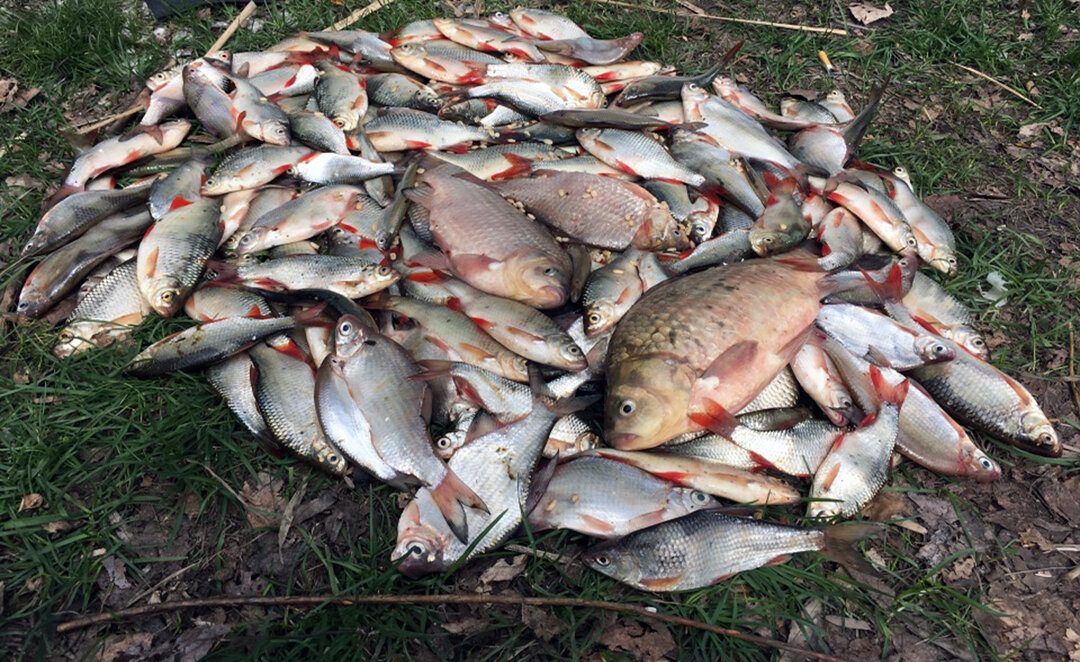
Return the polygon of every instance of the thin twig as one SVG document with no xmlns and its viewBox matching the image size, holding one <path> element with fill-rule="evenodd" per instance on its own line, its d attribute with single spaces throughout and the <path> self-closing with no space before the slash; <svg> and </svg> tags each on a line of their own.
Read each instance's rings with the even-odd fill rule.
<svg viewBox="0 0 1080 662">
<path fill-rule="evenodd" d="M 84 135 L 98 129 L 109 125 L 117 121 L 131 116 L 136 114 L 144 109 L 141 104 L 137 104 L 123 111 L 110 116 L 86 126 L 81 127 L 76 130 L 77 135 Z"/>
<path fill-rule="evenodd" d="M 1069 339 L 1069 376 L 1071 379 L 1069 385 L 1077 413 L 1080 414 L 1080 387 L 1076 382 L 1075 359 L 1075 348 L 1074 331 L 1071 319 L 1068 323 Z"/>
<path fill-rule="evenodd" d="M 208 50 L 205 55 L 208 56 L 222 48 L 245 21 L 253 14 L 257 7 L 255 1 L 249 1 L 247 4 L 226 28 L 225 30 Z"/>
<path fill-rule="evenodd" d="M 721 16 L 706 14 L 689 13 L 685 14 L 664 9 L 638 5 L 614 0 L 587 0 L 591 2 L 623 7 L 636 10 L 642 10 L 670 14 L 682 17 L 702 18 L 726 22 L 756 25 L 807 32 L 819 33 L 840 36 L 847 36 L 848 32 L 844 29 L 807 26 Z"/>
<path fill-rule="evenodd" d="M 508 544 L 504 546 L 506 550 L 527 555 L 532 557 L 565 565 L 574 563 L 573 559 L 564 555 L 543 550 L 538 550 L 521 545 L 513 544 Z"/>
<path fill-rule="evenodd" d="M 951 64 L 957 67 L 982 78 L 990 82 L 1007 91 L 1020 99 L 1037 108 L 1041 109 L 1040 105 L 1030 98 L 1017 90 L 994 78 L 976 69 L 952 61 Z"/>
<path fill-rule="evenodd" d="M 353 12 L 343 19 L 330 26 L 326 31 L 335 31 L 342 30 L 370 14 L 397 1 L 398 0 L 377 0 L 364 7 Z"/>
<path fill-rule="evenodd" d="M 57 633 L 62 634 L 101 623 L 159 613 L 195 608 L 258 606 L 314 607 L 330 604 L 349 606 L 361 604 L 422 605 L 444 605 L 448 604 L 529 606 L 548 607 L 562 606 L 595 609 L 625 613 L 670 624 L 698 629 L 776 649 L 788 651 L 826 662 L 840 662 L 840 658 L 790 645 L 786 643 L 739 631 L 716 626 L 691 619 L 655 612 L 646 607 L 612 602 L 572 598 L 528 597 L 504 595 L 449 594 L 443 595 L 361 595 L 341 596 L 327 595 L 305 596 L 225 596 L 165 602 L 111 612 L 103 612 L 60 623 L 57 627 Z"/>
</svg>

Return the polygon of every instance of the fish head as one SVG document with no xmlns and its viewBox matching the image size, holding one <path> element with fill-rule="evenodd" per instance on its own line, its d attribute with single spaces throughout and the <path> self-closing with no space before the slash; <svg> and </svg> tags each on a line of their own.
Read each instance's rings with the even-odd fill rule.
<svg viewBox="0 0 1080 662">
<path fill-rule="evenodd" d="M 664 205 L 656 205 L 649 210 L 642 231 L 647 232 L 651 250 L 671 250 L 682 251 L 691 248 L 688 231 L 670 212 Z"/>
<path fill-rule="evenodd" d="M 64 359 L 91 348 L 95 345 L 86 339 L 92 334 L 85 332 L 93 330 L 82 328 L 84 323 L 77 321 L 66 327 L 57 334 L 56 341 L 50 352 L 58 359 Z"/>
<path fill-rule="evenodd" d="M 238 184 L 233 176 L 215 174 L 207 178 L 201 186 L 200 193 L 204 196 L 217 196 L 226 194 L 236 189 Z"/>
<path fill-rule="evenodd" d="M 389 52 L 392 58 L 404 67 L 411 69 L 410 64 L 418 64 L 426 55 L 426 49 L 422 43 L 405 43 L 391 49 Z"/>
<path fill-rule="evenodd" d="M 366 346 L 364 341 L 376 342 L 370 337 L 370 329 L 355 316 L 347 314 L 339 318 L 333 332 L 333 350 L 336 357 L 346 359 L 352 356 Z"/>
<path fill-rule="evenodd" d="M 726 77 L 719 76 L 714 78 L 711 84 L 716 94 L 726 99 L 738 91 L 738 87 L 733 79 Z"/>
<path fill-rule="evenodd" d="M 685 83 L 680 91 L 685 113 L 687 109 L 695 109 L 706 103 L 711 95 L 703 88 L 695 83 Z M 690 115 L 685 116 L 688 121 L 692 121 L 696 118 L 700 117 L 700 113 L 695 113 L 692 118 Z"/>
<path fill-rule="evenodd" d="M 951 278 L 956 276 L 958 272 L 958 259 L 952 248 L 942 245 L 932 245 L 924 241 L 919 241 L 918 248 L 919 254 L 922 259 L 933 268 Z"/>
<path fill-rule="evenodd" d="M 315 454 L 316 463 L 325 470 L 336 476 L 343 476 L 349 471 L 348 463 L 343 454 L 334 447 L 324 438 L 320 436 L 321 437 L 311 444 Z"/>
<path fill-rule="evenodd" d="M 1032 450 L 1040 455 L 1052 457 L 1060 457 L 1062 450 L 1061 443 L 1052 425 L 1038 406 L 1031 403 L 1028 409 L 1021 414 L 1020 426 L 1023 434 Z"/>
<path fill-rule="evenodd" d="M 555 339 L 558 355 L 562 362 L 562 365 L 556 367 L 562 367 L 567 370 L 575 372 L 585 369 L 588 365 L 585 354 L 580 346 L 570 338 L 560 335 L 560 337 Z"/>
<path fill-rule="evenodd" d="M 243 255 L 256 252 L 262 249 L 267 237 L 271 231 L 271 227 L 267 226 L 260 226 L 252 228 L 240 236 L 236 245 L 236 251 L 238 255 Z"/>
<path fill-rule="evenodd" d="M 417 89 L 414 95 L 415 102 L 424 109 L 435 111 L 439 109 L 442 105 L 438 93 L 429 87 L 424 86 Z"/>
<path fill-rule="evenodd" d="M 607 541 L 586 549 L 581 556 L 582 563 L 603 574 L 623 582 L 634 585 L 639 585 L 644 575 L 640 559 L 631 551 L 620 546 L 618 541 Z"/>
<path fill-rule="evenodd" d="M 827 101 L 834 103 L 846 103 L 846 98 L 842 91 L 838 90 L 831 90 L 825 97 Z"/>
<path fill-rule="evenodd" d="M 505 273 L 510 281 L 511 291 L 518 293 L 518 300 L 541 309 L 555 308 L 565 304 L 569 295 L 569 285 L 572 269 L 568 265 L 569 259 L 559 260 L 547 254 L 534 254 L 518 258 L 509 258 Z"/>
<path fill-rule="evenodd" d="M 690 396 L 696 376 L 691 367 L 673 357 L 649 356 L 642 358 L 624 360 L 609 368 L 609 388 L 605 404 L 605 437 L 612 446 L 621 450 L 637 450 L 657 446 L 685 431 L 683 427 L 690 404 Z"/>
<path fill-rule="evenodd" d="M 499 359 L 500 366 L 505 375 L 513 375 L 516 381 L 523 382 L 527 382 L 529 378 L 527 359 L 516 354 L 506 353 Z"/>
<path fill-rule="evenodd" d="M 359 118 L 355 112 L 342 112 L 332 116 L 331 119 L 335 126 L 347 133 L 355 130 L 359 122 Z"/>
<path fill-rule="evenodd" d="M 398 570 L 408 577 L 415 578 L 446 569 L 449 564 L 445 556 L 448 532 L 444 533 L 424 522 L 424 515 L 428 509 L 422 508 L 419 502 L 422 497 L 419 493 L 406 507 L 402 513 L 398 523 L 397 543 L 391 555 L 391 562 L 399 562 Z M 433 516 L 438 519 L 437 509 Z"/>
<path fill-rule="evenodd" d="M 986 342 L 978 332 L 966 325 L 962 325 L 955 328 L 950 331 L 948 337 L 974 355 L 984 360 L 989 360 L 989 348 Z"/>
<path fill-rule="evenodd" d="M 287 122 L 273 120 L 265 122 L 260 126 L 261 140 L 269 144 L 284 146 L 288 146 L 291 142 L 291 133 Z"/>
<path fill-rule="evenodd" d="M 594 336 L 614 326 L 616 313 L 614 307 L 610 301 L 597 301 L 587 306 L 584 318 L 586 336 Z"/>
<path fill-rule="evenodd" d="M 809 504 L 807 510 L 807 516 L 811 518 L 828 519 L 834 518 L 842 513 L 844 503 L 840 501 L 814 501 Z"/>
<path fill-rule="evenodd" d="M 965 468 L 969 473 L 970 476 L 979 482 L 991 482 L 997 480 L 1001 475 L 1001 468 L 997 463 L 980 449 L 976 448 L 972 445 L 973 451 L 965 455 L 964 459 L 965 463 Z"/>
<path fill-rule="evenodd" d="M 684 487 L 671 487 L 668 494 L 668 508 L 677 513 L 689 513 L 697 510 L 720 507 L 720 501 L 712 496 L 701 491 Z"/>
<path fill-rule="evenodd" d="M 465 442 L 467 431 L 463 430 L 453 430 L 438 438 L 434 443 L 436 454 L 444 460 L 449 460 L 453 455 Z"/>
<path fill-rule="evenodd" d="M 949 361 L 956 358 L 956 351 L 945 342 L 940 339 L 930 335 L 918 335 L 914 341 L 914 349 L 916 354 L 927 364 Z"/>
<path fill-rule="evenodd" d="M 152 309 L 163 317 L 172 317 L 181 307 L 184 299 L 183 294 L 185 289 L 176 278 L 165 276 L 152 279 L 146 290 L 149 294 L 148 300 Z"/>
</svg>

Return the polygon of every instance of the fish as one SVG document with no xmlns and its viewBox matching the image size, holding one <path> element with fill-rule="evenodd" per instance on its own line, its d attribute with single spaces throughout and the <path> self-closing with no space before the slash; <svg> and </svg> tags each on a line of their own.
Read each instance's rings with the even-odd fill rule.
<svg viewBox="0 0 1080 662">
<path fill-rule="evenodd" d="M 175 371 L 195 371 L 219 362 L 250 347 L 264 338 L 307 325 L 321 324 L 319 317 L 324 306 L 318 306 L 289 317 L 259 317 L 249 316 L 231 317 L 205 322 L 170 335 L 152 344 L 131 360 L 125 369 L 125 374 L 141 378 L 157 377 Z"/>
<path fill-rule="evenodd" d="M 509 200 L 519 203 L 530 213 L 562 235 L 591 246 L 620 250 L 633 246 L 646 250 L 685 249 L 690 246 L 686 233 L 668 209 L 646 190 L 634 183 L 586 173 L 540 171 L 529 177 L 518 177 L 491 183 L 490 187 Z"/>
<path fill-rule="evenodd" d="M 307 94 L 312 92 L 318 79 L 318 72 L 316 68 L 309 64 L 304 63 L 285 66 L 269 70 L 255 76 L 250 77 L 249 81 L 263 96 L 277 100 L 281 98 Z"/>
<path fill-rule="evenodd" d="M 412 77 L 397 73 L 383 73 L 365 77 L 365 82 L 369 102 L 378 106 L 410 108 L 416 110 L 433 113 L 439 110 L 442 105 L 437 92 L 429 86 Z"/>
<path fill-rule="evenodd" d="M 515 25 L 527 34 L 545 40 L 574 39 L 588 36 L 587 32 L 571 20 L 563 15 L 535 8 L 518 7 L 508 12 Z"/>
<path fill-rule="evenodd" d="M 570 39 L 548 40 L 537 42 L 536 46 L 542 51 L 549 54 L 553 53 L 592 65 L 604 65 L 611 64 L 623 59 L 641 43 L 644 35 L 640 32 L 635 32 L 620 38 L 609 40 L 601 40 L 586 36 Z"/>
<path fill-rule="evenodd" d="M 572 265 L 569 258 L 546 229 L 526 216 L 483 183 L 450 163 L 439 163 L 419 176 L 415 187 L 406 191 L 407 198 L 430 211 L 428 226 L 435 241 L 446 255 L 452 272 L 463 281 L 486 293 L 512 299 L 542 309 L 558 307 L 566 302 Z"/>
<path fill-rule="evenodd" d="M 324 114 L 317 111 L 303 111 L 288 114 L 290 129 L 294 139 L 314 149 L 341 155 L 350 155 L 349 144 L 345 134 L 333 121 Z"/>
<path fill-rule="evenodd" d="M 342 476 L 349 470 L 347 459 L 326 439 L 319 427 L 315 404 L 315 372 L 309 358 L 288 336 L 283 334 L 253 345 L 247 352 L 254 368 L 254 394 L 258 410 L 268 429 L 278 443 L 292 453 L 333 475 Z"/>
<path fill-rule="evenodd" d="M 797 502 L 801 497 L 799 491 L 780 480 L 704 458 L 661 452 L 628 451 L 604 448 L 589 450 L 587 454 L 624 462 L 682 486 L 694 489 L 738 503 L 764 505 L 783 505 Z"/>
<path fill-rule="evenodd" d="M 226 404 L 229 409 L 259 442 L 276 452 L 279 448 L 259 409 L 254 390 L 257 373 L 250 356 L 245 352 L 241 352 L 221 362 L 210 366 L 206 370 L 206 377 L 212 389 Z"/>
<path fill-rule="evenodd" d="M 804 218 L 799 205 L 795 200 L 790 189 L 794 184 L 794 180 L 790 180 L 775 187 L 761 215 L 750 229 L 748 235 L 751 247 L 760 256 L 765 257 L 789 251 L 803 242 L 811 231 L 811 224 Z"/>
<path fill-rule="evenodd" d="M 334 334 L 333 352 L 324 363 L 328 376 L 319 382 L 324 385 L 326 378 L 343 383 L 350 397 L 342 406 L 357 408 L 352 416 L 360 416 L 367 425 L 356 430 L 357 435 L 367 435 L 373 450 L 387 466 L 426 487 L 450 529 L 459 540 L 467 541 L 469 532 L 464 508 L 486 509 L 484 500 L 434 453 L 423 412 L 428 389 L 424 383 L 408 379 L 420 370 L 402 347 L 349 314 L 338 319 Z M 320 418 L 327 419 L 325 411 Z"/>
<path fill-rule="evenodd" d="M 575 455 L 597 447 L 601 444 L 600 436 L 593 430 L 589 423 L 577 414 L 572 413 L 562 417 L 554 425 L 542 452 L 543 458 L 563 458 Z"/>
<path fill-rule="evenodd" d="M 96 347 L 101 347 L 129 335 L 132 328 L 139 325 L 151 309 L 139 290 L 136 275 L 135 260 L 129 259 L 112 269 L 109 274 L 86 294 L 68 316 L 51 350 L 52 354 L 61 360 Z"/>
<path fill-rule="evenodd" d="M 547 163 L 557 161 L 567 154 L 558 148 L 537 142 L 523 142 L 491 146 L 484 149 L 474 150 L 460 154 L 448 152 L 431 152 L 434 157 L 453 164 L 479 178 L 487 181 L 507 179 L 527 174 L 535 167 L 541 167 Z"/>
<path fill-rule="evenodd" d="M 820 307 L 818 302 L 828 285 L 822 273 L 801 271 L 773 260 L 756 260 L 709 269 L 673 280 L 650 290 L 631 308 L 616 327 L 607 358 L 608 389 L 605 404 L 606 439 L 614 448 L 636 450 L 656 446 L 683 433 L 707 428 L 722 434 L 725 420 L 746 405 L 789 362 L 803 342 Z M 736 380 L 729 378 L 734 373 L 746 376 Z M 698 302 L 694 307 L 685 306 L 686 301 Z"/>
<path fill-rule="evenodd" d="M 320 112 L 333 121 L 336 126 L 346 132 L 353 131 L 359 125 L 367 110 L 368 104 L 365 81 L 342 66 L 327 62 L 319 64 L 319 82 L 313 94 Z"/>
<path fill-rule="evenodd" d="M 126 134 L 100 142 L 78 156 L 74 161 L 66 174 L 59 190 L 48 199 L 46 208 L 50 208 L 65 198 L 84 189 L 89 181 L 107 172 L 146 157 L 169 151 L 178 146 L 190 132 L 192 125 L 188 120 L 177 120 L 154 126 L 142 125 Z"/>
<path fill-rule="evenodd" d="M 970 477 L 981 482 L 989 482 L 1001 477 L 1001 467 L 976 445 L 965 430 L 943 410 L 919 384 L 911 382 L 900 410 L 896 446 L 898 451 L 919 464 L 944 475 Z M 867 411 L 874 411 L 881 406 L 881 398 L 871 381 L 870 363 L 854 355 L 832 340 L 826 340 L 825 348 L 842 374 L 859 406 Z M 878 367 L 878 372 L 887 384 L 897 386 L 907 378 L 889 367 Z"/>
<path fill-rule="evenodd" d="M 582 146 L 592 155 L 614 168 L 639 177 L 665 179 L 682 182 L 691 186 L 699 186 L 705 183 L 703 176 L 686 168 L 674 159 L 664 146 L 644 133 L 617 129 L 598 129 L 588 128 L 577 130 L 577 137 Z"/>
<path fill-rule="evenodd" d="M 880 405 L 876 412 L 872 412 L 854 430 L 838 437 L 815 473 L 809 495 L 811 500 L 807 510 L 808 516 L 818 518 L 853 515 L 869 503 L 886 480 L 899 428 L 899 415 L 909 387 L 907 379 L 896 384 L 889 384 L 874 365 L 869 370 L 872 387 L 879 393 Z"/>
<path fill-rule="evenodd" d="M 358 156 L 349 156 L 327 153 L 318 153 L 302 158 L 290 168 L 289 173 L 311 183 L 326 185 L 355 183 L 381 176 L 394 173 L 396 167 L 391 163 L 377 163 Z"/>
<path fill-rule="evenodd" d="M 457 45 L 449 47 L 438 41 L 408 42 L 395 46 L 390 52 L 392 58 L 405 69 L 435 81 L 452 84 L 473 84 L 482 81 L 488 64 L 502 64 L 501 60 L 486 53 L 464 49 Z"/>
<path fill-rule="evenodd" d="M 245 289 L 212 286 L 212 281 L 206 281 L 194 290 L 184 302 L 184 311 L 188 317 L 199 322 L 206 322 L 233 317 L 272 317 L 274 313 L 267 300 L 258 293 Z"/>
<path fill-rule="evenodd" d="M 751 402 L 739 411 L 740 416 L 762 411 L 794 407 L 800 398 L 801 391 L 792 371 L 789 366 L 781 370 L 754 398 Z"/>
<path fill-rule="evenodd" d="M 449 461 L 450 469 L 470 483 L 488 508 L 486 512 L 475 509 L 467 510 L 469 537 L 465 542 L 446 534 L 444 523 L 433 516 L 433 493 L 426 489 L 419 490 L 415 498 L 404 510 L 399 518 L 397 542 L 390 560 L 399 561 L 398 570 L 410 578 L 446 569 L 461 559 L 473 557 L 496 547 L 520 525 L 531 482 L 533 470 L 559 413 L 538 403 L 524 419 L 497 429 L 462 446 Z M 500 471 L 491 471 L 492 466 L 500 467 Z"/>
<path fill-rule="evenodd" d="M 759 430 L 743 423 L 741 416 L 738 425 L 726 435 L 706 434 L 683 443 L 664 446 L 665 452 L 713 460 L 733 467 L 750 470 L 768 469 L 799 477 L 812 476 L 836 440 L 845 431 L 829 422 L 815 419 L 807 419 L 784 428 Z"/>
<path fill-rule="evenodd" d="M 32 318 L 40 317 L 67 295 L 76 290 L 80 282 L 96 267 L 112 255 L 119 252 L 142 236 L 152 221 L 148 211 L 135 211 L 130 213 L 115 215 L 100 221 L 76 239 L 49 254 L 31 271 L 23 285 L 16 308 L 16 313 Z"/>
<path fill-rule="evenodd" d="M 246 148 L 230 153 L 218 166 L 202 185 L 200 192 L 203 196 L 214 197 L 241 190 L 258 188 L 269 183 L 292 168 L 300 159 L 315 154 L 310 148 L 299 146 L 260 145 L 255 147 Z"/>
<path fill-rule="evenodd" d="M 656 592 L 685 591 L 711 586 L 744 571 L 786 562 L 793 554 L 804 552 L 831 552 L 831 548 L 846 547 L 856 540 L 875 534 L 878 529 L 863 525 L 838 526 L 824 529 L 799 528 L 728 515 L 718 511 L 706 509 L 638 531 L 616 541 L 604 542 L 589 548 L 582 555 L 583 562 L 595 570 L 640 590 Z"/>
<path fill-rule="evenodd" d="M 338 185 L 317 188 L 281 205 L 258 218 L 249 230 L 239 237 L 236 249 L 237 254 L 242 255 L 263 251 L 276 246 L 310 238 L 334 226 L 343 219 L 362 191 L 355 186 Z"/>
<path fill-rule="evenodd" d="M 175 169 L 166 177 L 152 183 L 149 193 L 148 206 L 152 217 L 156 220 L 160 220 L 168 211 L 174 200 L 179 197 L 189 200 L 193 200 L 199 197 L 205 177 L 205 169 L 210 163 L 209 155 L 199 155 L 183 163 Z"/>
<path fill-rule="evenodd" d="M 989 356 L 988 346 L 982 336 L 974 329 L 974 323 L 968 310 L 955 298 L 932 279 L 922 273 L 916 272 L 909 290 L 903 296 L 901 302 L 914 318 L 934 332 L 956 343 L 974 355 L 984 360 L 988 360 Z"/>
<path fill-rule="evenodd" d="M 842 426 L 856 423 L 862 419 L 862 415 L 838 370 L 822 347 L 822 340 L 812 333 L 806 343 L 794 356 L 789 366 L 799 384 L 834 425 Z"/>
<path fill-rule="evenodd" d="M 47 211 L 39 221 L 33 233 L 22 249 L 20 257 L 30 257 L 55 250 L 83 234 L 95 224 L 104 219 L 147 200 L 154 183 L 146 182 L 119 189 L 79 192 L 63 199 Z"/>
<path fill-rule="evenodd" d="M 465 21 L 451 18 L 435 18 L 432 22 L 439 31 L 448 39 L 471 49 L 483 52 L 493 52 L 511 54 L 533 62 L 543 62 L 544 57 L 530 40 L 523 39 L 513 34 L 469 23 Z"/>
<path fill-rule="evenodd" d="M 219 284 L 243 284 L 274 291 L 313 289 L 326 289 L 351 299 L 368 296 L 388 287 L 398 280 L 399 274 L 388 266 L 376 264 L 364 259 L 321 255 L 298 255 L 276 258 L 255 264 L 235 265 L 214 261 L 207 264 L 208 269 L 216 274 L 214 280 Z"/>
<path fill-rule="evenodd" d="M 622 89 L 611 102 L 615 106 L 628 106 L 645 100 L 658 101 L 679 99 L 684 87 L 690 85 L 701 87 L 708 84 L 722 71 L 741 49 L 743 42 L 739 41 L 725 53 L 720 60 L 697 76 L 680 76 L 650 75 L 633 81 Z"/>
<path fill-rule="evenodd" d="M 640 529 L 683 516 L 702 509 L 719 507 L 720 501 L 703 492 L 678 486 L 625 463 L 591 455 L 581 455 L 561 464 L 556 468 L 541 497 L 528 515 L 529 525 L 535 530 L 568 529 L 597 538 L 607 539 L 620 538 Z"/>
<path fill-rule="evenodd" d="M 493 133 L 489 130 L 442 120 L 432 114 L 406 109 L 391 109 L 363 125 L 365 132 L 372 144 L 379 152 L 398 151 L 412 149 L 429 149 L 464 152 L 472 142 L 486 143 L 493 141 Z"/>
<path fill-rule="evenodd" d="M 139 244 L 137 260 L 137 270 L 140 290 L 155 312 L 164 317 L 171 317 L 178 311 L 202 274 L 205 265 L 216 249 L 221 238 L 220 205 L 218 201 L 204 198 L 192 200 L 178 197 L 173 200 L 167 213 L 151 226 Z"/>
<path fill-rule="evenodd" d="M 641 272 L 641 263 L 646 260 L 655 261 L 655 257 L 651 254 L 635 250 L 628 250 L 605 266 L 593 272 L 586 283 L 582 301 L 584 308 L 585 332 L 587 336 L 595 336 L 614 327 L 618 322 L 647 289 L 667 279 L 661 271 L 657 279 L 646 281 Z"/>
<path fill-rule="evenodd" d="M 738 262 L 754 255 L 750 242 L 748 229 L 740 229 L 731 231 L 714 237 L 699 244 L 695 247 L 680 254 L 676 260 L 664 264 L 664 269 L 673 274 L 682 274 L 705 267 L 721 266 Z"/>
<path fill-rule="evenodd" d="M 820 311 L 815 323 L 825 334 L 835 339 L 858 356 L 869 358 L 873 362 L 902 371 L 928 364 L 954 360 L 957 353 L 934 334 L 916 326 L 905 326 L 878 312 L 850 304 L 837 303 L 826 306 Z"/>
</svg>

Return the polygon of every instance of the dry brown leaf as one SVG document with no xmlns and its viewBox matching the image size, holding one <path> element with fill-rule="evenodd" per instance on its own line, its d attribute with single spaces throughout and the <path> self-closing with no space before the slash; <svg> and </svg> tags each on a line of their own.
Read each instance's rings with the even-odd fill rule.
<svg viewBox="0 0 1080 662">
<path fill-rule="evenodd" d="M 131 588 L 132 585 L 126 576 L 126 568 L 123 563 L 115 557 L 111 556 L 102 559 L 102 566 L 106 571 L 111 581 L 117 589 L 124 590 Z"/>
<path fill-rule="evenodd" d="M 152 635 L 144 632 L 124 635 L 114 635 L 107 638 L 104 648 L 97 658 L 98 662 L 113 662 L 117 660 L 131 660 L 143 658 L 152 645 Z"/>
<path fill-rule="evenodd" d="M 894 11 L 887 2 L 883 8 L 877 7 L 867 2 L 862 2 L 849 5 L 849 9 L 856 20 L 865 26 L 893 15 Z"/>
<path fill-rule="evenodd" d="M 848 617 L 843 617 L 835 615 L 827 615 L 825 618 L 826 622 L 845 629 L 870 632 L 874 629 L 867 621 Z"/>
<path fill-rule="evenodd" d="M 440 624 L 443 629 L 453 634 L 472 634 L 486 630 L 490 625 L 490 619 L 486 618 L 482 618 L 474 615 L 466 615 L 465 617 L 444 622 Z"/>
<path fill-rule="evenodd" d="M 31 493 L 23 496 L 19 503 L 18 512 L 35 509 L 41 507 L 44 503 L 44 497 L 38 493 Z"/>
<path fill-rule="evenodd" d="M 558 618 L 545 609 L 523 604 L 521 616 L 522 622 L 533 631 L 536 636 L 545 641 L 549 641 L 563 632 L 567 629 L 567 625 Z"/>
<path fill-rule="evenodd" d="M 611 626 L 605 629 L 598 641 L 612 651 L 631 653 L 635 658 L 650 661 L 659 660 L 676 647 L 671 633 L 666 629 L 654 630 L 637 621 L 624 621 L 620 619 Z"/>
<path fill-rule="evenodd" d="M 48 522 L 43 525 L 43 531 L 49 534 L 54 534 L 72 529 L 76 526 L 73 522 L 65 520 L 60 520 L 56 521 Z"/>
<path fill-rule="evenodd" d="M 972 556 L 968 556 L 953 563 L 950 569 L 946 570 L 943 574 L 944 579 L 949 582 L 965 579 L 971 579 L 973 571 L 976 565 L 976 559 Z"/>
<path fill-rule="evenodd" d="M 44 581 L 44 577 L 33 577 L 35 578 L 30 578 L 25 581 L 24 586 L 25 590 L 32 592 L 36 592 L 42 585 Z"/>
<path fill-rule="evenodd" d="M 1041 136 L 1044 128 L 1048 126 L 1049 122 L 1037 122 L 1021 126 L 1018 132 L 1018 139 L 1025 141 L 1030 141 L 1034 138 Z"/>
<path fill-rule="evenodd" d="M 519 576 L 524 571 L 526 560 L 525 555 L 520 554 L 508 559 L 500 559 L 482 573 L 479 579 L 479 584 L 478 591 L 487 590 L 493 582 L 510 581 Z"/>
<path fill-rule="evenodd" d="M 22 175 L 10 176 L 4 179 L 6 186 L 21 188 L 32 189 L 42 187 L 41 183 L 27 175 L 23 174 Z"/>
<path fill-rule="evenodd" d="M 245 481 L 239 493 L 240 497 L 248 507 L 246 514 L 249 524 L 255 528 L 280 525 L 281 520 L 280 514 L 284 511 L 285 501 L 281 493 L 283 485 L 281 480 L 275 479 L 263 472 L 258 472 L 255 485 Z"/>
<path fill-rule="evenodd" d="M 1019 533 L 1018 538 L 1023 546 L 1028 547 L 1034 546 L 1039 548 L 1040 551 L 1045 552 L 1055 551 L 1054 545 L 1047 540 L 1040 531 L 1034 528 L 1029 528 Z"/>
</svg>

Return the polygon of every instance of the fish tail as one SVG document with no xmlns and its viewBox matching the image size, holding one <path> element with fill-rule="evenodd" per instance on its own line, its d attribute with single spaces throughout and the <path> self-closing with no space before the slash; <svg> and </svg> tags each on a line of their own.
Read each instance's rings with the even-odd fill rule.
<svg viewBox="0 0 1080 662">
<path fill-rule="evenodd" d="M 833 526 L 823 529 L 824 536 L 823 545 L 820 551 L 823 555 L 837 562 L 850 570 L 855 570 L 865 574 L 876 575 L 877 571 L 873 567 L 858 551 L 855 546 L 859 542 L 882 534 L 885 530 L 884 526 L 879 523 L 853 523 Z"/>
<path fill-rule="evenodd" d="M 448 375 L 455 365 L 453 361 L 431 359 L 417 360 L 416 364 L 423 369 L 423 371 L 410 376 L 409 379 L 415 381 L 429 381 L 439 377 Z"/>
<path fill-rule="evenodd" d="M 874 388 L 884 402 L 889 402 L 894 404 L 898 407 L 902 405 L 906 396 L 910 382 L 906 379 L 897 384 L 893 385 L 887 383 L 880 369 L 871 363 L 869 371 L 870 380 Z"/>
<path fill-rule="evenodd" d="M 487 506 L 451 469 L 447 468 L 447 472 L 439 483 L 431 489 L 431 494 L 436 504 L 455 536 L 464 543 L 468 543 L 468 530 L 464 506 L 468 506 L 488 512 Z"/>
<path fill-rule="evenodd" d="M 326 328 L 334 326 L 334 322 L 321 317 L 322 314 L 328 306 L 328 302 L 324 301 L 313 306 L 294 315 L 293 318 L 297 326 L 307 327 L 312 326 L 322 327 Z"/>
</svg>

